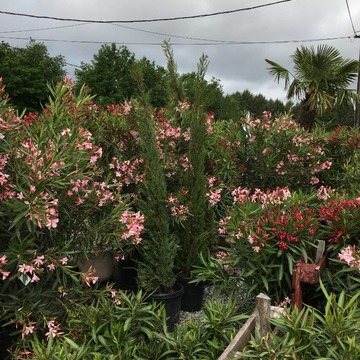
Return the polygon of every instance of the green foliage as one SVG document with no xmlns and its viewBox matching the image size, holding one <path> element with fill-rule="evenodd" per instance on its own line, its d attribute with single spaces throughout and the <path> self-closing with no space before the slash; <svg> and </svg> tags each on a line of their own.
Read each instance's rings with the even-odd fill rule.
<svg viewBox="0 0 360 360">
<path fill-rule="evenodd" d="M 187 320 L 184 324 L 180 324 L 176 325 L 173 333 L 157 334 L 155 335 L 164 342 L 167 350 L 167 359 L 181 359 L 186 360 L 190 359 L 194 360 L 199 359 L 217 359 L 227 345 L 235 335 L 240 325 L 247 316 L 245 315 L 239 315 L 237 304 L 233 299 L 227 302 L 223 302 L 219 300 L 208 301 L 204 307 L 204 312 L 196 318 Z"/>
<path fill-rule="evenodd" d="M 345 291 L 343 291 L 337 296 L 330 294 L 322 287 L 327 300 L 324 313 L 322 313 L 312 307 L 306 306 L 299 312 L 296 307 L 287 309 L 286 313 L 278 318 L 271 319 L 271 323 L 275 326 L 277 332 L 272 332 L 267 336 L 262 338 L 258 335 L 251 340 L 249 346 L 235 356 L 235 359 L 244 359 L 249 358 L 278 360 L 287 358 L 296 360 L 329 359 L 343 359 L 348 360 L 357 359 L 360 355 L 360 349 L 359 345 L 360 335 L 358 330 L 360 325 L 360 309 L 358 305 L 358 299 L 359 293 L 350 298 L 346 298 Z"/>
<path fill-rule="evenodd" d="M 140 287 L 147 291 L 152 292 L 165 293 L 171 291 L 176 279 L 174 272 L 174 261 L 177 251 L 177 244 L 175 239 L 170 233 L 169 224 L 170 220 L 166 205 L 167 197 L 167 192 L 165 176 L 160 161 L 160 155 L 156 140 L 156 135 L 154 125 L 154 121 L 151 115 L 151 110 L 144 95 L 142 102 L 137 110 L 136 115 L 141 148 L 145 167 L 145 180 L 142 185 L 140 196 L 139 205 L 140 210 L 145 217 L 145 238 L 141 247 L 141 254 L 142 258 L 138 265 L 138 282 Z"/>
<path fill-rule="evenodd" d="M 223 110 L 222 112 L 224 98 L 223 94 L 223 90 L 219 80 L 214 78 L 209 81 L 202 79 L 202 80 L 206 97 L 202 101 L 201 105 L 206 112 L 214 113 L 216 118 L 221 119 L 225 119 L 223 116 Z M 196 82 L 198 81 L 196 72 L 182 74 L 180 78 L 184 88 L 185 95 L 189 102 L 193 104 L 198 102 L 197 101 L 198 94 Z"/>
<path fill-rule="evenodd" d="M 188 156 L 190 168 L 186 173 L 184 177 L 184 186 L 188 191 L 187 195 L 190 215 L 186 222 L 181 226 L 175 230 L 180 240 L 180 247 L 177 268 L 180 273 L 185 276 L 189 276 L 192 267 L 199 262 L 199 256 L 202 252 L 206 252 L 214 242 L 215 233 L 214 224 L 214 215 L 212 210 L 209 205 L 207 197 L 207 181 L 205 163 L 206 157 L 207 135 L 206 113 L 204 107 L 204 100 L 206 96 L 206 86 L 204 79 L 208 64 L 206 56 L 202 56 L 199 62 L 195 82 L 196 97 L 195 102 L 188 113 L 184 126 L 188 125 L 190 130 L 190 139 L 188 151 Z"/>
<path fill-rule="evenodd" d="M 76 81 L 78 89 L 85 84 L 96 97 L 97 104 L 104 106 L 121 103 L 124 101 L 140 95 L 138 88 L 132 74 L 135 67 L 138 66 L 142 69 L 144 85 L 149 92 L 151 104 L 156 107 L 161 107 L 165 105 L 167 100 L 165 81 L 165 70 L 159 66 L 145 58 L 145 57 L 137 61 L 134 54 L 125 46 L 118 48 L 114 43 L 110 45 L 102 45 L 90 64 L 82 63 L 81 68 L 75 70 Z"/>
<path fill-rule="evenodd" d="M 223 99 L 221 109 L 215 112 L 217 116 L 217 119 L 238 121 L 244 113 L 245 115 L 249 112 L 251 116 L 256 118 L 261 117 L 264 111 L 270 112 L 275 115 L 278 115 L 286 113 L 290 111 L 292 103 L 285 104 L 279 100 L 267 99 L 261 94 L 256 95 L 245 89 L 244 91 L 226 95 Z"/>
<path fill-rule="evenodd" d="M 164 350 L 161 344 L 156 345 L 157 341 L 154 332 L 162 332 L 165 313 L 164 308 L 148 303 L 146 297 L 140 292 L 136 294 L 117 293 L 115 299 L 122 304 L 115 305 L 113 295 L 115 291 L 110 287 L 100 290 L 89 290 L 87 297 L 87 302 L 82 301 L 81 303 L 72 302 L 67 305 L 67 321 L 62 328 L 64 334 L 46 341 L 35 337 L 31 344 L 36 358 L 67 359 L 129 359 L 163 358 L 160 352 Z"/>
<path fill-rule="evenodd" d="M 8 44 L 3 42 L 0 45 L 0 75 L 6 85 L 6 90 L 10 97 L 12 105 L 21 112 L 26 110 L 28 112 L 39 111 L 45 103 L 50 93 L 48 84 L 54 84 L 62 80 L 66 73 L 64 69 L 65 63 L 64 57 L 59 55 L 54 57 L 49 55 L 47 47 L 41 43 L 37 43 L 33 40 L 31 40 L 25 48 L 12 47 Z"/>
<path fill-rule="evenodd" d="M 353 91 L 348 89 L 349 85 L 355 80 L 358 74 L 360 63 L 356 60 L 342 58 L 340 52 L 332 46 L 324 45 L 319 45 L 315 51 L 314 47 L 308 48 L 302 46 L 296 50 L 292 57 L 294 62 L 294 71 L 293 73 L 273 61 L 266 59 L 266 62 L 270 65 L 269 69 L 269 73 L 274 76 L 277 82 L 284 78 L 288 99 L 295 97 L 301 100 L 300 107 L 300 111 L 298 121 L 301 126 L 308 130 L 312 128 L 317 114 L 321 115 L 331 112 L 335 105 L 340 106 L 348 106 L 359 101 L 359 96 Z M 294 79 L 290 82 L 291 77 Z"/>
</svg>

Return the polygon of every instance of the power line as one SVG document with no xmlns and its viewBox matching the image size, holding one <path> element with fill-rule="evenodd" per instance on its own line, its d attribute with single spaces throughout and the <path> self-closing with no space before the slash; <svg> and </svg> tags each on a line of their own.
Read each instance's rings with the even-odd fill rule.
<svg viewBox="0 0 360 360">
<path fill-rule="evenodd" d="M 355 36 L 357 35 L 356 32 L 353 21 L 351 14 L 350 8 L 348 2 L 348 0 L 345 0 L 346 2 L 348 12 L 352 28 Z"/>
<path fill-rule="evenodd" d="M 59 26 L 53 27 L 46 27 L 33 29 L 29 29 L 5 31 L 0 31 L 0 34 L 14 33 L 31 32 L 38 31 L 51 30 L 63 28 L 75 27 L 79 26 L 88 25 L 85 23 L 78 23 L 80 24 L 66 25 Z"/>
<path fill-rule="evenodd" d="M 198 42 L 190 43 L 186 42 L 176 43 L 171 43 L 172 46 L 205 46 L 228 45 L 246 45 L 269 44 L 277 44 L 298 43 L 328 41 L 340 40 L 353 38 L 353 36 L 330 37 L 325 38 L 305 39 L 280 40 L 270 41 L 236 41 L 228 40 L 230 41 L 220 40 L 205 40 L 208 42 Z M 95 44 L 105 44 L 128 45 L 145 45 L 156 46 L 163 45 L 163 42 L 126 42 L 104 41 L 82 40 L 53 39 L 40 38 L 36 39 L 32 38 L 32 40 L 36 41 L 45 42 L 57 42 L 72 43 Z M 0 36 L 0 39 L 21 40 L 29 40 L 29 38 L 23 37 L 8 37 Z"/>
<path fill-rule="evenodd" d="M 40 15 L 27 14 L 23 13 L 18 13 L 6 11 L 0 11 L 0 14 L 15 16 L 19 16 L 40 19 L 46 19 L 59 21 L 63 21 L 87 23 L 109 24 L 118 23 L 144 23 L 155 22 L 168 21 L 183 20 L 201 18 L 230 14 L 240 12 L 253 10 L 292 1 L 294 0 L 281 0 L 275 2 L 263 4 L 251 7 L 235 9 L 231 10 L 209 13 L 194 15 L 173 17 L 163 18 L 147 19 L 125 20 L 91 20 L 68 18 L 57 17 Z"/>
<path fill-rule="evenodd" d="M 81 66 L 66 62 L 65 63 L 66 65 L 71 66 L 77 68 L 81 68 Z"/>
</svg>

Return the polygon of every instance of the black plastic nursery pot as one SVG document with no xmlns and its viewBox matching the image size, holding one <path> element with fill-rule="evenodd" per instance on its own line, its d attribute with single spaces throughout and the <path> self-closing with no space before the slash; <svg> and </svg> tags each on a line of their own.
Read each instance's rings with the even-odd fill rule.
<svg viewBox="0 0 360 360">
<path fill-rule="evenodd" d="M 183 286 L 184 290 L 181 301 L 181 310 L 188 312 L 193 312 L 200 311 L 202 307 L 204 295 L 204 291 L 207 284 L 206 282 L 196 283 L 191 283 L 192 278 L 186 277 L 177 277 L 177 281 Z"/>
<path fill-rule="evenodd" d="M 137 280 L 136 261 L 134 257 L 128 256 L 124 258 L 126 259 L 119 260 L 118 265 L 118 269 L 116 281 L 117 287 L 122 290 L 129 290 L 135 292 L 138 290 L 137 283 L 136 278 Z"/>
<path fill-rule="evenodd" d="M 167 327 L 169 331 L 173 331 L 175 324 L 178 323 L 180 314 L 181 306 L 181 299 L 184 292 L 184 289 L 181 283 L 176 282 L 174 286 L 174 291 L 170 293 L 164 294 L 154 294 L 149 298 L 159 304 L 164 304 L 165 309 L 167 317 Z"/>
</svg>

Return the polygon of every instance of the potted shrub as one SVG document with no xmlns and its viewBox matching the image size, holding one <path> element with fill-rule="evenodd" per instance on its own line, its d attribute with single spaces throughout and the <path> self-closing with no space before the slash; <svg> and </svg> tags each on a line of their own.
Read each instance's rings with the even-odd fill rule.
<svg viewBox="0 0 360 360">
<path fill-rule="evenodd" d="M 177 239 L 170 233 L 169 222 L 169 215 L 167 207 L 167 190 L 165 176 L 161 164 L 159 150 L 157 146 L 153 115 L 145 95 L 144 95 L 139 104 L 135 113 L 144 163 L 144 170 L 145 174 L 140 191 L 138 203 L 139 209 L 145 218 L 144 239 L 139 250 L 140 252 L 140 259 L 137 266 L 138 287 L 148 293 L 153 293 L 152 298 L 156 301 L 164 303 L 169 317 L 168 326 L 171 331 L 179 316 L 181 296 L 183 290 L 181 285 L 176 283 L 176 277 L 174 271 L 174 262 L 178 248 Z"/>
<path fill-rule="evenodd" d="M 184 214 L 172 222 L 172 230 L 179 240 L 179 248 L 176 260 L 176 270 L 179 281 L 184 285 L 184 292 L 182 304 L 182 309 L 189 311 L 200 310 L 202 299 L 204 283 L 194 284 L 190 283 L 192 279 L 191 271 L 200 263 L 200 254 L 207 254 L 209 249 L 215 242 L 216 236 L 214 214 L 209 202 L 209 188 L 206 170 L 206 150 L 209 126 L 208 122 L 212 120 L 212 116 L 207 116 L 205 109 L 205 82 L 204 78 L 208 64 L 205 54 L 200 59 L 195 77 L 195 99 L 192 105 L 182 101 L 181 97 L 176 108 L 181 130 L 189 132 L 190 138 L 182 149 L 188 161 L 188 170 L 176 178 L 178 187 L 174 189 L 172 196 L 183 204 Z M 168 68 L 173 86 L 177 85 L 179 89 L 174 93 L 182 94 L 181 88 L 174 64 L 173 54 L 170 48 L 165 47 L 168 60 Z M 195 300 L 196 293 L 199 297 Z"/>
</svg>

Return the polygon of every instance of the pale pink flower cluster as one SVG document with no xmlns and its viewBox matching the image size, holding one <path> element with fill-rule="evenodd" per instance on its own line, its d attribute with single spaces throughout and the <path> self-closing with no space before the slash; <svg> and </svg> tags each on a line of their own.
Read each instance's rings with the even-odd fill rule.
<svg viewBox="0 0 360 360">
<path fill-rule="evenodd" d="M 171 216 L 172 216 L 182 221 L 186 220 L 188 218 L 189 210 L 188 206 L 181 204 L 181 200 L 175 196 L 171 193 L 168 199 L 168 201 L 170 205 L 170 210 Z M 180 192 L 180 195 L 185 195 L 189 192 L 183 188 Z"/>
<path fill-rule="evenodd" d="M 91 197 L 95 197 L 97 201 L 97 205 L 100 207 L 104 206 L 105 204 L 114 202 L 115 197 L 108 184 L 104 182 L 91 181 L 88 179 L 79 179 L 73 180 L 73 178 L 70 182 L 71 186 L 67 191 L 67 196 L 76 196 L 77 198 L 75 205 L 79 206 L 85 203 L 85 201 Z"/>
<path fill-rule="evenodd" d="M 40 279 L 38 275 L 42 274 L 46 268 L 50 271 L 54 271 L 56 267 L 55 263 L 59 262 L 63 265 L 67 265 L 69 259 L 65 256 L 59 260 L 52 261 L 47 265 L 48 261 L 44 255 L 37 256 L 35 252 L 33 259 L 27 263 L 23 263 L 19 265 L 18 272 L 23 275 L 31 277 L 30 282 L 38 282 Z"/>
<path fill-rule="evenodd" d="M 208 198 L 208 199 L 210 206 L 215 206 L 221 199 L 222 188 L 215 188 L 216 183 L 216 179 L 215 176 L 211 176 L 209 177 L 208 178 L 209 190 L 206 194 L 206 195 Z"/>
<path fill-rule="evenodd" d="M 69 259 L 65 256 L 59 260 L 52 259 L 50 263 L 44 255 L 38 256 L 35 251 L 33 258 L 26 262 L 20 264 L 18 268 L 18 273 L 22 276 L 28 277 L 31 283 L 37 282 L 40 280 L 39 275 L 43 273 L 47 268 L 50 272 L 56 269 L 57 263 L 61 263 L 63 265 L 67 265 Z M 8 260 L 6 255 L 3 255 L 0 259 L 0 275 L 2 276 L 2 280 L 5 280 L 11 273 L 3 270 L 3 266 L 7 264 Z"/>
<path fill-rule="evenodd" d="M 220 188 L 218 189 L 211 189 L 205 194 L 207 195 L 210 206 L 215 206 L 221 199 L 221 195 L 222 189 Z"/>
<path fill-rule="evenodd" d="M 124 239 L 131 239 L 134 244 L 139 244 L 142 240 L 141 234 L 144 228 L 144 222 L 145 220 L 143 215 L 139 212 L 133 213 L 129 212 L 129 210 L 126 210 L 122 213 L 121 218 L 121 223 L 125 225 L 126 229 L 122 235 L 123 240 Z"/>
<path fill-rule="evenodd" d="M 2 255 L 4 256 L 0 257 L 0 275 L 2 276 L 2 280 L 5 280 L 10 274 L 10 272 L 7 272 L 2 269 L 4 265 L 8 262 L 7 256 L 6 255 Z"/>
<path fill-rule="evenodd" d="M 36 193 L 36 187 L 31 184 L 28 197 L 26 197 L 20 192 L 17 197 L 19 200 L 23 200 L 24 204 L 29 205 L 29 212 L 27 215 L 31 221 L 35 222 L 39 228 L 43 228 L 44 226 L 50 229 L 57 227 L 59 220 L 59 215 L 57 210 L 58 204 L 58 199 L 52 199 L 50 195 L 46 192 L 42 191 L 36 196 L 31 195 Z"/>
<path fill-rule="evenodd" d="M 94 266 L 90 266 L 88 270 L 86 272 L 82 273 L 81 272 L 81 277 L 88 287 L 91 287 L 91 285 L 96 283 L 98 281 L 99 277 L 95 276 L 96 271 L 95 270 L 93 267 Z"/>
<path fill-rule="evenodd" d="M 293 143 L 298 147 L 304 144 L 310 144 L 313 139 L 312 137 L 306 137 L 299 135 L 295 135 L 292 140 Z"/>
<path fill-rule="evenodd" d="M 213 127 L 214 118 L 215 114 L 213 113 L 209 113 L 211 114 L 207 114 L 206 120 L 207 128 L 207 134 L 212 134 L 214 130 Z"/>
<path fill-rule="evenodd" d="M 315 174 L 323 170 L 331 169 L 332 163 L 331 161 L 320 162 L 318 161 L 313 168 L 311 172 L 311 174 Z"/>
<path fill-rule="evenodd" d="M 283 160 L 281 160 L 276 166 L 275 171 L 280 175 L 284 175 L 288 172 L 285 170 L 284 171 L 285 164 Z"/>
<path fill-rule="evenodd" d="M 349 267 L 358 269 L 360 272 L 360 251 L 357 251 L 355 245 L 353 246 L 349 246 L 343 249 L 342 250 L 338 255 L 339 259 L 342 261 L 346 262 Z"/>
<path fill-rule="evenodd" d="M 183 131 L 183 137 L 185 141 L 190 141 L 191 137 L 191 130 L 192 129 L 189 128 L 185 129 L 185 131 Z"/>
<path fill-rule="evenodd" d="M 302 165 L 302 161 L 300 159 L 298 155 L 290 152 L 288 152 L 287 157 L 288 161 L 290 164 L 295 163 L 300 163 L 298 164 Z"/>
<path fill-rule="evenodd" d="M 13 187 L 11 183 L 9 183 L 10 177 L 11 176 L 4 171 L 6 166 L 9 159 L 9 154 L 3 154 L 5 155 L 0 154 L 0 184 L 2 188 L 1 192 L 0 193 L 0 202 L 6 199 L 10 199 L 14 197 L 16 193 L 13 191 Z"/>
<path fill-rule="evenodd" d="M 219 221 L 219 224 L 218 233 L 223 235 L 227 233 L 227 230 L 225 226 L 228 225 L 231 220 L 231 216 L 227 216 L 223 218 L 222 217 Z"/>
<path fill-rule="evenodd" d="M 335 190 L 328 186 L 320 186 L 318 190 L 317 191 L 317 198 L 320 200 L 326 200 L 333 196 L 335 192 Z"/>
<path fill-rule="evenodd" d="M 21 338 L 24 339 L 26 335 L 27 336 L 34 333 L 35 329 L 35 326 L 36 322 L 30 321 L 28 324 L 24 323 L 23 326 Z"/>
<path fill-rule="evenodd" d="M 319 183 L 320 181 L 320 179 L 316 177 L 312 176 L 314 177 L 311 177 L 310 183 L 311 185 L 315 185 Z"/>
<path fill-rule="evenodd" d="M 178 219 L 183 221 L 187 219 L 188 218 L 189 208 L 185 205 L 179 204 L 181 205 L 175 205 L 171 207 L 170 206 L 171 215 L 174 217 L 178 218 Z"/>
<path fill-rule="evenodd" d="M 234 203 L 241 204 L 247 201 L 255 202 L 259 202 L 264 205 L 271 204 L 280 204 L 290 197 L 291 197 L 291 193 L 288 187 L 280 188 L 278 187 L 274 190 L 268 190 L 265 192 L 259 189 L 255 189 L 252 195 L 249 189 L 240 187 L 232 191 L 233 201 Z"/>
<path fill-rule="evenodd" d="M 64 332 L 62 332 L 60 328 L 60 324 L 54 320 L 47 321 L 48 331 L 45 335 L 47 338 L 47 340 L 55 338 L 57 336 L 64 334 Z"/>
<path fill-rule="evenodd" d="M 224 251 L 217 251 L 215 254 L 216 257 L 219 263 L 223 266 L 225 270 L 227 270 L 229 269 L 229 265 L 223 262 L 227 262 L 226 261 L 230 256 L 230 254 L 228 252 Z"/>
<path fill-rule="evenodd" d="M 124 105 L 122 106 L 118 104 L 116 104 L 108 105 L 106 108 L 107 112 L 112 115 L 116 115 L 120 116 L 123 115 L 127 115 L 131 112 L 132 108 L 132 107 L 131 103 L 125 101 Z"/>
<path fill-rule="evenodd" d="M 109 166 L 110 168 L 115 170 L 115 178 L 112 182 L 122 183 L 126 185 L 130 185 L 131 183 L 136 184 L 143 182 L 144 178 L 144 174 L 141 170 L 141 164 L 143 164 L 143 158 L 137 158 L 131 161 L 129 160 L 121 160 L 113 157 L 111 162 Z"/>
<path fill-rule="evenodd" d="M 174 109 L 178 112 L 181 112 L 183 110 L 189 110 L 190 108 L 190 104 L 187 102 L 183 102 L 179 101 L 178 104 L 178 106 Z"/>
<path fill-rule="evenodd" d="M 40 181 L 46 179 L 50 177 L 57 177 L 60 173 L 60 168 L 65 164 L 61 161 L 54 161 L 53 157 L 54 153 L 54 146 L 53 142 L 49 141 L 44 150 L 39 149 L 38 143 L 34 143 L 32 139 L 26 139 L 21 144 L 22 149 L 18 149 L 14 151 L 15 158 L 22 159 L 23 164 L 27 165 L 28 169 L 30 170 L 28 176 L 31 181 Z"/>
<path fill-rule="evenodd" d="M 175 139 L 179 139 L 181 136 L 181 128 L 179 127 L 174 127 L 168 122 L 163 121 L 159 123 L 159 126 L 157 126 L 157 139 L 160 140 L 172 138 Z"/>
<path fill-rule="evenodd" d="M 114 303 L 118 306 L 122 305 L 121 304 L 121 300 L 119 298 L 119 292 L 115 290 L 111 291 L 111 296 L 114 301 Z"/>
<path fill-rule="evenodd" d="M 273 122 L 273 126 L 276 126 L 278 132 L 286 130 L 295 130 L 299 129 L 299 124 L 285 116 L 282 116 L 278 118 L 275 118 Z"/>
<path fill-rule="evenodd" d="M 250 193 L 251 193 L 249 189 L 239 187 L 237 188 L 231 192 L 231 194 L 233 198 L 233 202 L 236 203 L 241 204 L 249 200 Z"/>
</svg>

